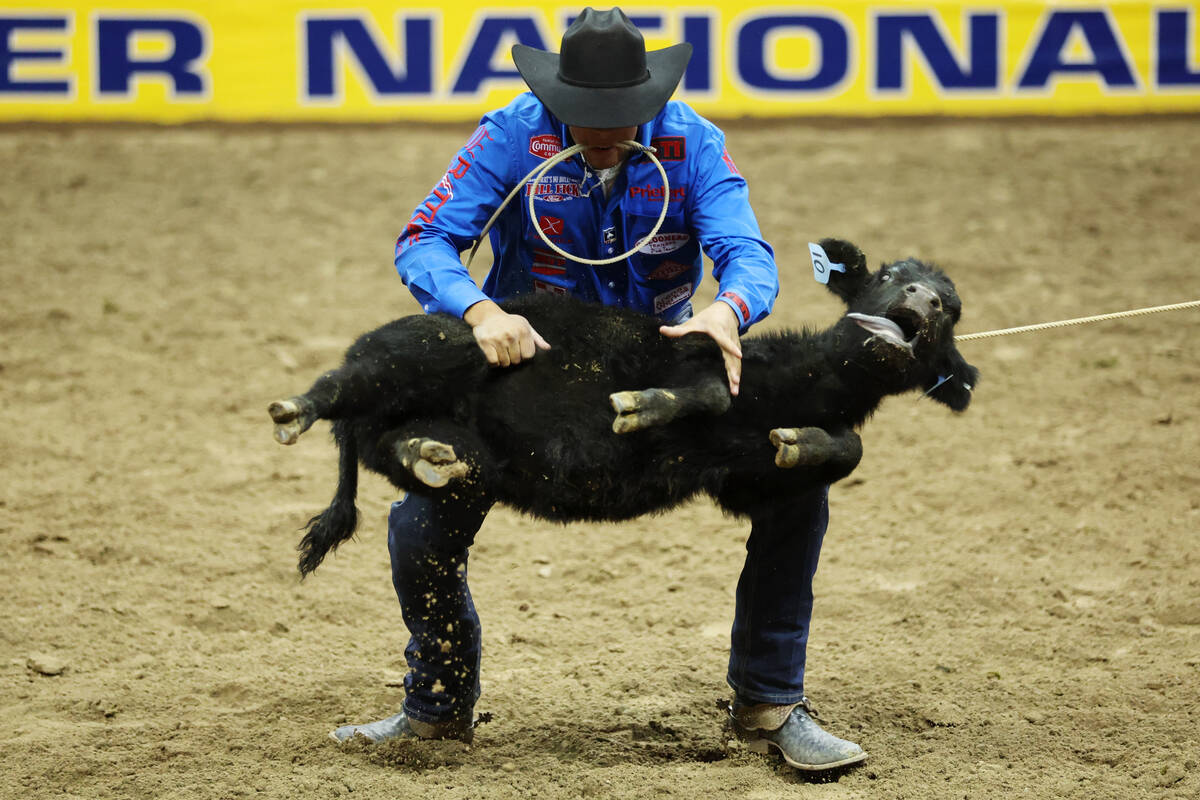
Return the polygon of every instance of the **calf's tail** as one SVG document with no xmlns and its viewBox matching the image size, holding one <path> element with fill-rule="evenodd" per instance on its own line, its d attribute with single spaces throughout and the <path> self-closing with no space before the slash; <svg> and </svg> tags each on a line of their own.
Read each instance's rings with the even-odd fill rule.
<svg viewBox="0 0 1200 800">
<path fill-rule="evenodd" d="M 352 432 L 343 429 L 335 422 L 334 435 L 339 447 L 339 479 L 334 497 L 329 507 L 308 522 L 306 532 L 298 546 L 300 552 L 299 569 L 302 578 L 316 569 L 330 550 L 334 550 L 344 541 L 352 537 L 356 529 L 358 513 L 355 504 L 358 473 L 357 441 Z"/>
</svg>

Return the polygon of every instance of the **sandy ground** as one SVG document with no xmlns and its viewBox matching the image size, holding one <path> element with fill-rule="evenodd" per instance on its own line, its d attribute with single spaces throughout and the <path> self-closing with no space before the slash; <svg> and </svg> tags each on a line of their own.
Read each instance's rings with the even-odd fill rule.
<svg viewBox="0 0 1200 800">
<path fill-rule="evenodd" d="M 832 494 L 833 519 L 820 573 L 807 688 L 829 729 L 861 742 L 872 756 L 864 766 L 821 784 L 731 744 L 722 726 L 729 621 L 747 526 L 702 502 L 626 525 L 555 525 L 496 510 L 480 534 L 471 569 L 485 636 L 482 709 L 493 714 L 474 742 L 338 748 L 326 735 L 336 723 L 377 718 L 399 708 L 403 634 L 386 564 L 385 515 L 395 492 L 372 475 L 360 486 L 361 534 L 303 584 L 294 571 L 297 528 L 332 495 L 337 457 L 324 434 L 284 449 L 273 442 L 265 404 L 305 387 L 361 331 L 416 308 L 390 265 L 392 240 L 472 125 L 432 129 L 0 128 L 0 724 L 0 796 L 102 798 L 703 798 L 1197 798 L 1200 788 L 1200 310 L 962 344 L 984 376 L 971 409 L 961 417 L 915 395 L 891 399 L 864 431 L 865 460 Z M 829 234 L 856 240 L 874 262 L 915 254 L 946 267 L 965 301 L 961 333 L 1200 298 L 1200 119 L 728 125 L 732 152 L 749 181 L 764 230 L 779 252 L 784 291 L 766 327 L 830 324 L 840 308 L 811 278 L 805 242 Z"/>
</svg>

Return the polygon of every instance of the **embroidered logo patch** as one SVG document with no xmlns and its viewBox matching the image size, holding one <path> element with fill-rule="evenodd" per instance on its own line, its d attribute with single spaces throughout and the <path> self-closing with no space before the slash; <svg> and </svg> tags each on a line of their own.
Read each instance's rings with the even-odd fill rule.
<svg viewBox="0 0 1200 800">
<path fill-rule="evenodd" d="M 561 151 L 561 141 L 558 136 L 551 134 L 541 134 L 530 138 L 529 143 L 529 153 L 544 160 L 552 157 Z"/>
<path fill-rule="evenodd" d="M 533 284 L 535 293 L 544 293 L 558 295 L 566 295 L 569 293 L 566 288 L 555 284 L 540 280 L 534 279 Z"/>
<path fill-rule="evenodd" d="M 650 280 L 666 280 L 682 274 L 690 269 L 690 265 L 671 260 L 665 260 L 652 272 L 646 277 Z"/>
<path fill-rule="evenodd" d="M 686 156 L 686 139 L 681 136 L 667 136 L 652 138 L 650 145 L 656 149 L 656 156 L 662 161 L 684 161 Z"/>
<path fill-rule="evenodd" d="M 643 186 L 637 186 L 629 187 L 627 195 L 631 198 L 640 198 L 651 201 L 656 201 L 661 203 L 665 191 L 661 185 L 656 187 L 648 184 Z M 672 186 L 670 190 L 670 195 L 669 202 L 674 202 L 686 199 L 687 193 L 687 186 Z"/>
<path fill-rule="evenodd" d="M 690 240 L 690 235 L 685 233 L 659 233 L 639 248 L 639 252 L 650 254 L 663 254 L 675 251 L 680 248 Z"/>
<path fill-rule="evenodd" d="M 561 257 L 549 250 L 534 248 L 531 266 L 531 271 L 536 274 L 558 276 L 564 276 L 566 268 L 566 259 Z"/>
<path fill-rule="evenodd" d="M 691 297 L 693 284 L 689 282 L 654 297 L 654 313 L 659 314 L 678 303 Z"/>
<path fill-rule="evenodd" d="M 537 184 L 536 195 L 537 200 L 547 202 L 560 202 L 581 196 L 579 183 L 566 176 L 548 175 L 543 177 Z M 533 182 L 529 181 L 526 185 L 525 193 L 527 197 L 533 190 Z"/>
</svg>

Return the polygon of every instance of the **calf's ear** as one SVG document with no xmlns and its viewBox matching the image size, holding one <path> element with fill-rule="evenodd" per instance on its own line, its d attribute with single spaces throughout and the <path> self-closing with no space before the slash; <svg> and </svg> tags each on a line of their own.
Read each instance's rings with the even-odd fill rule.
<svg viewBox="0 0 1200 800">
<path fill-rule="evenodd" d="M 937 361 L 937 372 L 930 379 L 925 387 L 927 395 L 958 412 L 965 411 L 972 398 L 972 393 L 979 380 L 979 371 L 967 362 L 951 343 L 948 351 Z"/>
<path fill-rule="evenodd" d="M 819 242 L 832 263 L 839 263 L 845 266 L 845 272 L 835 271 L 831 272 L 827 286 L 828 289 L 848 304 L 856 297 L 866 283 L 870 275 L 863 252 L 854 244 L 844 240 L 826 237 Z"/>
</svg>

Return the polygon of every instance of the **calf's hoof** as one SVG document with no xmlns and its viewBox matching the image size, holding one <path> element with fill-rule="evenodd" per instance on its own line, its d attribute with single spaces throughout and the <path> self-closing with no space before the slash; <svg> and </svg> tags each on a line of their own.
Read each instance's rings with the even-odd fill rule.
<svg viewBox="0 0 1200 800">
<path fill-rule="evenodd" d="M 469 473 L 469 466 L 458 459 L 452 445 L 426 438 L 416 437 L 399 442 L 396 446 L 397 455 L 403 467 L 424 484 L 432 488 L 440 488 L 448 484 L 450 480 L 465 478 Z"/>
<path fill-rule="evenodd" d="M 669 422 L 677 414 L 679 403 L 677 396 L 669 390 L 661 389 L 650 389 L 639 391 L 625 391 L 614 393 L 609 396 L 611 406 L 616 413 L 611 429 L 618 434 L 629 433 Z"/>
<path fill-rule="evenodd" d="M 830 459 L 834 441 L 831 435 L 823 429 L 814 427 L 803 428 L 778 428 L 770 431 L 770 440 L 777 450 L 775 462 L 779 468 L 792 468 L 798 466 L 816 466 Z"/>
<path fill-rule="evenodd" d="M 290 445 L 297 442 L 301 434 L 308 430 L 315 421 L 315 417 L 308 403 L 301 398 L 296 397 L 289 399 L 272 402 L 268 407 L 268 411 L 275 424 L 274 438 L 281 444 Z"/>
</svg>

